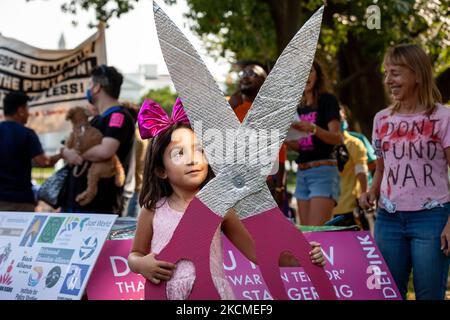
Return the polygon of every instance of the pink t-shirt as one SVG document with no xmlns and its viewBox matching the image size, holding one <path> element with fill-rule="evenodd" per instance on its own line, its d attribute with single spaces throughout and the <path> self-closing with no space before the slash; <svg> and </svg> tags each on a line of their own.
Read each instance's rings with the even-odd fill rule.
<svg viewBox="0 0 450 320">
<path fill-rule="evenodd" d="M 391 108 L 384 109 L 377 113 L 375 117 L 372 137 L 376 155 L 384 160 L 384 170 L 380 193 L 379 205 L 390 212 L 401 211 L 415 211 L 440 205 L 450 201 L 448 166 L 444 149 L 450 147 L 450 108 L 438 104 L 437 110 L 428 118 L 424 113 L 410 114 L 397 114 L 391 115 Z"/>
</svg>

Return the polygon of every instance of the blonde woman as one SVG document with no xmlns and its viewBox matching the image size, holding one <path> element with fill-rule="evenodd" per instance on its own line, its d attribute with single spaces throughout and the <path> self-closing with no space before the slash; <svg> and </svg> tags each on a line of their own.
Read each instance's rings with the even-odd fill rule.
<svg viewBox="0 0 450 320">
<path fill-rule="evenodd" d="M 384 60 L 385 80 L 394 104 L 375 115 L 372 138 L 377 157 L 377 164 L 372 186 L 368 192 L 361 195 L 360 204 L 364 209 L 374 205 L 377 198 L 379 207 L 375 228 L 375 239 L 401 293 L 406 298 L 408 280 L 412 269 L 416 299 L 444 299 L 449 265 L 450 219 L 449 221 L 450 203 L 448 168 L 450 161 L 450 108 L 440 104 L 441 96 L 433 80 L 432 67 L 428 57 L 420 46 L 408 44 L 402 44 L 389 49 Z"/>
</svg>

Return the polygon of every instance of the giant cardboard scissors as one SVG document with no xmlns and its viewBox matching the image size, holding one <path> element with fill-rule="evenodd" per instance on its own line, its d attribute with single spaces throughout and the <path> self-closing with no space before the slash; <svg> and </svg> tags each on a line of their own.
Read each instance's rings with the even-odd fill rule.
<svg viewBox="0 0 450 320">
<path fill-rule="evenodd" d="M 195 126 L 200 123 L 203 129 L 214 129 L 228 139 L 234 140 L 246 134 L 246 130 L 277 130 L 277 139 L 268 147 L 275 151 L 268 164 L 259 163 L 253 164 L 235 162 L 234 154 L 225 156 L 224 161 L 209 161 L 216 176 L 193 199 L 186 210 L 170 241 L 156 258 L 174 263 L 182 259 L 189 260 L 195 264 L 196 278 L 189 299 L 221 299 L 213 283 L 210 271 L 210 247 L 213 236 L 228 211 L 233 208 L 255 241 L 256 261 L 273 299 L 288 299 L 279 271 L 279 258 L 281 253 L 288 251 L 298 259 L 309 276 L 321 299 L 335 299 L 334 290 L 323 269 L 311 263 L 309 255 L 311 247 L 299 230 L 283 216 L 266 185 L 266 178 L 277 159 L 277 155 L 293 119 L 313 62 L 320 29 L 323 11 L 323 6 L 308 20 L 287 46 L 261 88 L 251 108 L 241 125 L 218 86 L 197 52 L 182 33 L 158 5 L 154 2 L 154 16 L 161 48 L 170 74 L 191 123 Z M 147 280 L 145 288 L 145 299 L 166 299 L 166 281 L 156 285 Z M 220 139 L 202 142 L 208 160 L 214 158 L 214 152 L 223 149 L 223 144 L 227 142 Z M 237 154 L 249 153 L 248 145 L 242 144 L 236 148 Z M 252 145 L 258 154 L 267 154 L 267 146 Z M 235 133 L 231 136 L 224 131 L 231 129 Z"/>
</svg>

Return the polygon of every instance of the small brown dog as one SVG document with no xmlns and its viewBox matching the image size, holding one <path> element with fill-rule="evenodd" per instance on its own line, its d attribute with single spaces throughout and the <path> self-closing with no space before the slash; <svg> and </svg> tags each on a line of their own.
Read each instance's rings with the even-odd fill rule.
<svg viewBox="0 0 450 320">
<path fill-rule="evenodd" d="M 71 121 L 73 126 L 73 130 L 66 143 L 66 147 L 74 149 L 81 155 L 86 151 L 102 142 L 103 134 L 97 129 L 91 126 L 88 120 L 89 114 L 86 108 L 80 107 L 76 107 L 69 110 L 65 119 Z M 125 175 L 124 168 L 116 154 L 111 159 L 100 162 L 93 162 L 90 167 L 87 174 L 87 189 L 78 195 L 75 200 L 82 206 L 89 204 L 96 196 L 98 190 L 97 183 L 102 178 L 110 178 L 115 176 L 115 185 L 119 187 L 123 187 L 125 180 Z M 85 161 L 80 172 L 76 174 L 77 166 L 74 171 L 74 176 L 79 176 L 83 173 L 87 166 L 87 161 Z"/>
</svg>

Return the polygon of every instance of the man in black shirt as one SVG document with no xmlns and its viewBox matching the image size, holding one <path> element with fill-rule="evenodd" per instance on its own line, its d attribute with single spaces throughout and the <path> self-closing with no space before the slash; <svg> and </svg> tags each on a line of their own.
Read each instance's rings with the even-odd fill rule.
<svg viewBox="0 0 450 320">
<path fill-rule="evenodd" d="M 0 211 L 18 211 L 31 212 L 35 210 L 35 201 L 32 189 L 31 178 L 32 160 L 40 167 L 51 167 L 60 159 L 60 155 L 49 157 L 45 155 L 38 137 L 32 129 L 25 127 L 29 116 L 28 105 L 27 106 L 28 98 L 26 94 L 22 92 L 11 92 L 5 96 L 3 103 L 5 121 L 0 123 Z"/>
<path fill-rule="evenodd" d="M 113 67 L 102 65 L 92 70 L 90 83 L 87 92 L 87 99 L 98 111 L 98 115 L 91 120 L 91 124 L 102 132 L 104 136 L 101 143 L 80 155 L 73 149 L 64 148 L 62 152 L 63 157 L 72 165 L 82 165 L 85 160 L 90 163 L 104 161 L 111 158 L 114 154 L 118 156 L 126 172 L 128 171 L 134 137 L 135 122 L 129 113 L 118 101 L 123 80 L 123 76 Z M 75 200 L 76 196 L 86 190 L 87 179 L 85 170 L 83 175 L 76 177 L 70 173 L 64 204 L 62 208 L 62 212 L 93 213 L 109 213 L 120 214 L 123 203 L 122 189 L 115 185 L 114 177 L 101 179 L 98 184 L 98 192 L 92 202 L 85 206 L 80 206 Z"/>
</svg>

